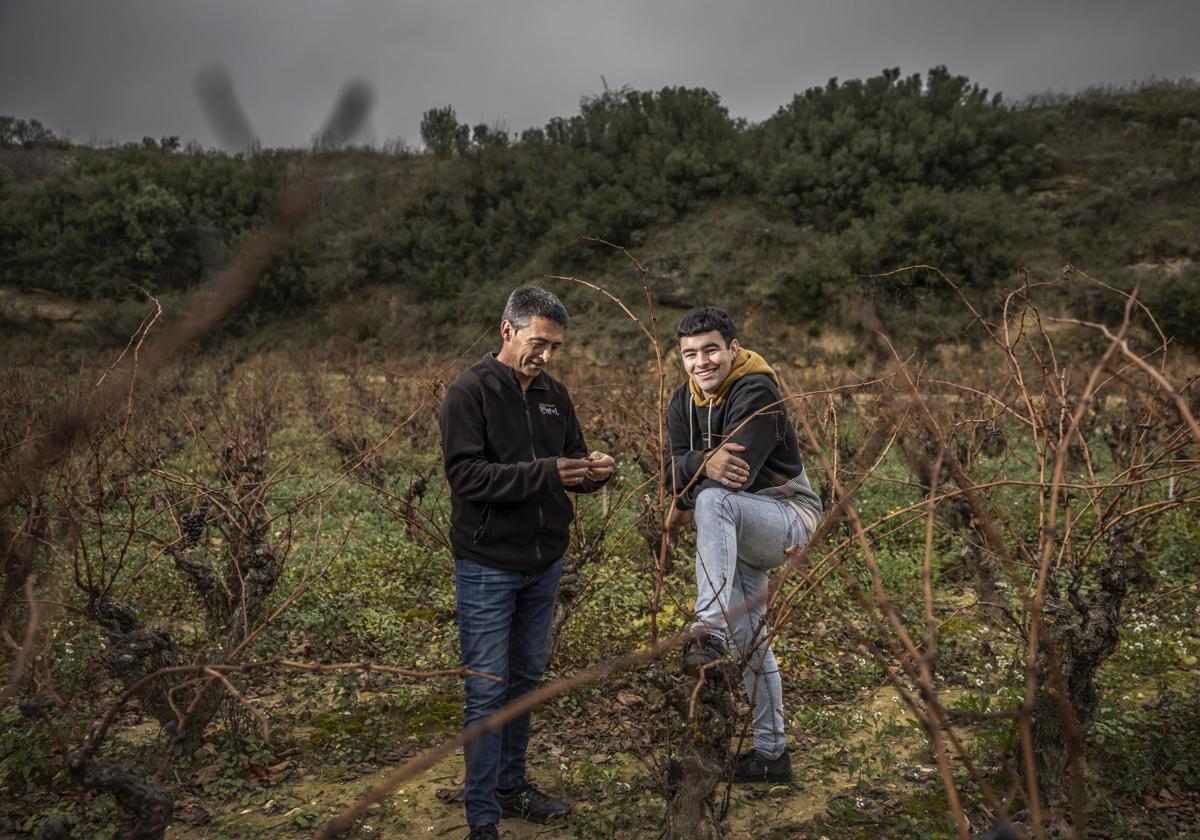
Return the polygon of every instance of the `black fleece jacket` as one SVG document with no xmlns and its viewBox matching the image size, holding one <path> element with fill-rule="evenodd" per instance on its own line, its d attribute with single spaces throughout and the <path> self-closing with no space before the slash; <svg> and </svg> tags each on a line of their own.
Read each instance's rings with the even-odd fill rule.
<svg viewBox="0 0 1200 840">
<path fill-rule="evenodd" d="M 745 451 L 736 454 L 749 464 L 749 477 L 740 492 L 762 493 L 803 505 L 819 515 L 821 509 L 820 499 L 811 489 L 801 459 L 795 431 L 788 420 L 781 393 L 769 375 L 753 372 L 736 381 L 719 406 L 696 406 L 686 381 L 674 394 L 667 408 L 666 487 L 674 492 L 683 491 L 675 505 L 682 510 L 692 509 L 701 490 L 722 485 L 704 475 L 701 470 L 707 452 L 730 440 L 746 447 Z"/>
<path fill-rule="evenodd" d="M 557 457 L 584 458 L 589 454 L 567 388 L 544 372 L 538 374 L 523 393 L 513 370 L 490 354 L 461 374 L 448 390 L 441 406 L 440 423 L 444 467 L 451 492 L 452 505 L 450 537 L 455 556 L 500 569 L 532 573 L 562 556 L 568 545 L 574 507 L 564 491 L 593 492 L 604 483 L 586 480 L 579 486 L 564 488 L 557 472 Z"/>
</svg>

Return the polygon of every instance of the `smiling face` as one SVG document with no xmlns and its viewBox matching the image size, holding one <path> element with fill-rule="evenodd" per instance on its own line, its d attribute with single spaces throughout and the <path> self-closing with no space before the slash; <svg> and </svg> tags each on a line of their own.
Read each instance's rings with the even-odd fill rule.
<svg viewBox="0 0 1200 840">
<path fill-rule="evenodd" d="M 502 345 L 497 359 L 513 368 L 522 387 L 526 388 L 549 361 L 564 341 L 565 329 L 552 320 L 541 316 L 534 316 L 529 325 L 519 329 L 506 319 L 501 324 Z"/>
<path fill-rule="evenodd" d="M 707 398 L 716 392 L 729 374 L 734 360 L 741 348 L 735 338 L 727 346 L 719 330 L 712 331 L 692 336 L 684 336 L 679 339 L 679 346 L 685 369 L 691 379 Z"/>
</svg>

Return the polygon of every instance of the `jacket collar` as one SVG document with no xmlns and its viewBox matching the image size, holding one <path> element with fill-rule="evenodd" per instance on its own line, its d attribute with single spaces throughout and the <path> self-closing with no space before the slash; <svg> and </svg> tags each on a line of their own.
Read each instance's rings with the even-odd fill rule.
<svg viewBox="0 0 1200 840">
<path fill-rule="evenodd" d="M 520 391 L 520 385 L 515 372 L 510 366 L 498 360 L 496 351 L 489 351 L 482 359 L 485 366 L 498 380 Z M 548 376 L 544 371 L 540 371 L 530 384 L 527 390 L 531 391 L 536 390 L 541 391 L 549 389 Z"/>
</svg>

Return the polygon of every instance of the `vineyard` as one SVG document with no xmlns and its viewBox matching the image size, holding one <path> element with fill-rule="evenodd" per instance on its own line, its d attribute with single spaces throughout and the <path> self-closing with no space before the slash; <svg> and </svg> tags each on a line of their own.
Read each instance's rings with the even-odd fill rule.
<svg viewBox="0 0 1200 840">
<path fill-rule="evenodd" d="M 566 277 L 543 280 L 595 296 L 596 306 L 574 322 L 554 373 L 570 387 L 589 443 L 615 455 L 618 469 L 603 493 L 579 498 L 553 628 L 551 668 L 536 703 L 531 772 L 576 812 L 553 829 L 503 824 L 507 837 L 974 837 L 1005 823 L 1028 837 L 1200 837 L 1198 515 L 1200 432 L 1193 360 L 1163 336 L 1153 313 L 1132 295 L 1068 266 L 1057 276 L 1025 278 L 987 308 L 936 268 L 903 268 L 895 275 L 938 286 L 961 308 L 962 342 L 927 352 L 893 343 L 891 326 L 872 313 L 865 345 L 836 351 L 775 343 L 770 350 L 824 515 L 817 536 L 774 575 L 768 616 L 784 683 L 794 784 L 730 788 L 720 769 L 749 730 L 736 680 L 683 678 L 678 657 L 695 599 L 690 541 L 671 549 L 663 541 L 660 390 L 682 382 L 671 331 L 658 322 L 654 276 L 609 248 L 618 281 L 606 286 Z M 184 318 L 164 314 L 151 297 L 126 348 L 77 370 L 30 359 L 3 372 L 1 413 L 4 681 L 0 718 L 0 834 L 59 837 L 457 836 L 462 832 L 461 693 L 446 493 L 436 415 L 447 384 L 496 340 L 485 322 L 478 342 L 427 352 L 219 347 L 197 357 L 189 347 L 245 289 L 284 233 L 268 227 Z M 611 354 L 591 337 L 618 321 L 634 330 L 639 350 Z M 1122 315 L 1105 323 L 1079 320 L 1061 302 L 1085 295 Z"/>
</svg>

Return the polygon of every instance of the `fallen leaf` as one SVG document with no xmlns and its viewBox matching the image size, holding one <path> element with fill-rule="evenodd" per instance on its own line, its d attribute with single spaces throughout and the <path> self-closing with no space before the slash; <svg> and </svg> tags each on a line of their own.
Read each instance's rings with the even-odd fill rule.
<svg viewBox="0 0 1200 840">
<path fill-rule="evenodd" d="M 220 774 L 219 768 L 215 765 L 209 765 L 198 772 L 193 783 L 202 787 L 212 784 L 219 778 Z"/>
<path fill-rule="evenodd" d="M 271 781 L 276 781 L 287 773 L 290 766 L 290 761 L 285 760 L 270 766 L 264 765 L 258 762 L 252 761 L 248 762 L 248 768 L 253 778 L 260 780 Z"/>
<path fill-rule="evenodd" d="M 200 826 L 208 824 L 211 820 L 211 816 L 196 799 L 177 802 L 174 813 L 174 817 L 192 826 Z"/>
<path fill-rule="evenodd" d="M 457 803 L 465 801 L 465 787 L 458 786 L 453 788 L 439 788 L 435 791 L 435 795 L 438 800 L 448 804 L 453 803 Z"/>
</svg>

